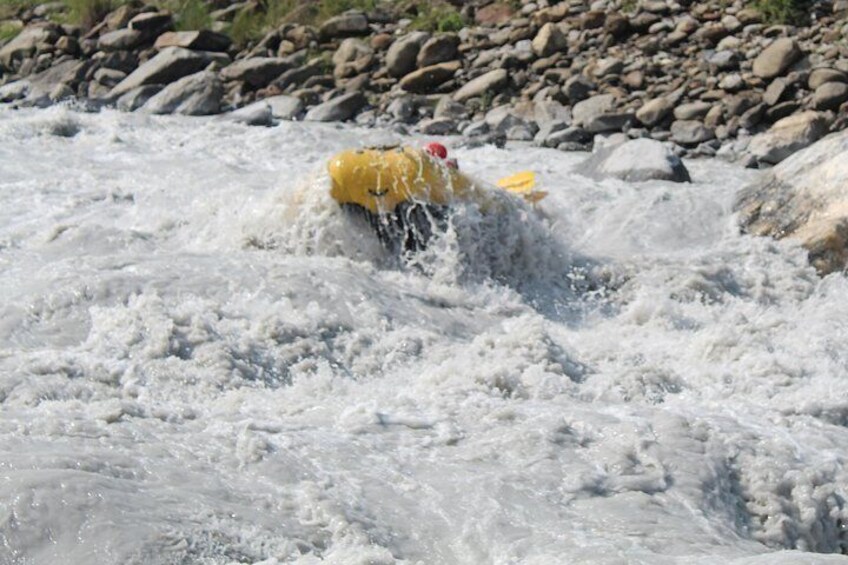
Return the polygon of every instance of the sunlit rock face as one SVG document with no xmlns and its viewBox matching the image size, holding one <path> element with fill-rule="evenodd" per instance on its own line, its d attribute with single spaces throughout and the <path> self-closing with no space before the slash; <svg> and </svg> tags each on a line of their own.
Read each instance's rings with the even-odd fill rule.
<svg viewBox="0 0 848 565">
<path fill-rule="evenodd" d="M 740 224 L 745 232 L 778 238 L 790 237 L 800 240 L 809 253 L 810 261 L 822 275 L 843 269 L 848 261 L 848 159 L 848 134 L 840 133 L 831 136 L 790 157 L 745 188 L 740 194 L 736 204 Z"/>
</svg>

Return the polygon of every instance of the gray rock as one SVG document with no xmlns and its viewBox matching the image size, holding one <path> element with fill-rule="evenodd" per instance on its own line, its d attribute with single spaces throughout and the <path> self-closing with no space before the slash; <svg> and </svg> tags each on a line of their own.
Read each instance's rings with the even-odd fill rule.
<svg viewBox="0 0 848 565">
<path fill-rule="evenodd" d="M 842 132 L 828 137 L 793 155 L 766 173 L 741 191 L 735 204 L 741 228 L 750 234 L 778 238 L 788 237 L 798 240 L 808 250 L 810 262 L 822 275 L 844 269 L 848 263 L 848 204 L 845 189 L 848 184 L 848 168 L 845 156 L 848 151 L 848 133 Z"/>
<path fill-rule="evenodd" d="M 98 40 L 98 48 L 104 51 L 125 51 L 132 50 L 141 45 L 145 42 L 146 38 L 145 34 L 139 31 L 126 28 L 102 34 Z"/>
<path fill-rule="evenodd" d="M 85 62 L 71 59 L 57 64 L 29 78 L 29 90 L 26 98 L 30 103 L 40 106 L 48 105 L 57 101 L 63 94 L 63 86 L 75 92 L 79 84 L 83 79 L 89 64 Z"/>
<path fill-rule="evenodd" d="M 270 105 L 264 100 L 260 100 L 242 108 L 233 111 L 223 115 L 222 118 L 233 122 L 251 126 L 269 126 L 273 125 L 273 111 Z"/>
<path fill-rule="evenodd" d="M 676 182 L 691 182 L 690 175 L 682 162 L 673 152 L 662 143 L 650 139 L 642 138 L 603 147 L 594 151 L 592 155 L 575 170 L 581 174 L 595 178 L 613 177 L 628 181 L 666 180 Z"/>
<path fill-rule="evenodd" d="M 365 35 L 370 31 L 369 24 L 367 17 L 363 12 L 357 11 L 349 11 L 340 15 L 330 18 L 323 23 L 320 28 L 320 34 L 324 37 L 330 38 L 360 35 Z"/>
<path fill-rule="evenodd" d="M 751 141 L 748 147 L 748 152 L 759 161 L 770 164 L 777 164 L 796 152 L 810 145 L 828 133 L 829 125 L 826 116 L 817 112 L 808 111 L 779 120 L 767 131 L 757 135 Z"/>
<path fill-rule="evenodd" d="M 462 135 L 468 137 L 474 137 L 483 136 L 488 134 L 490 130 L 489 125 L 483 120 L 482 120 L 472 122 L 465 127 L 462 131 Z"/>
<path fill-rule="evenodd" d="M 284 120 L 295 120 L 303 113 L 304 107 L 302 100 L 293 96 L 279 95 L 266 98 L 261 101 L 270 107 L 273 118 Z"/>
<path fill-rule="evenodd" d="M 536 130 L 532 124 L 523 123 L 525 124 L 518 124 L 510 128 L 506 132 L 506 137 L 508 140 L 519 141 L 533 141 Z"/>
<path fill-rule="evenodd" d="M 646 102 L 642 107 L 638 109 L 635 115 L 640 122 L 645 125 L 651 127 L 661 122 L 671 114 L 674 108 L 674 103 L 669 99 L 665 97 L 660 97 Z"/>
<path fill-rule="evenodd" d="M 127 76 L 124 72 L 118 70 L 101 67 L 95 73 L 93 78 L 95 82 L 106 87 L 112 88 Z"/>
<path fill-rule="evenodd" d="M 173 18 L 171 14 L 165 10 L 161 12 L 145 12 L 133 17 L 128 24 L 129 29 L 135 30 L 143 32 L 149 37 L 155 37 L 163 32 L 173 28 Z"/>
<path fill-rule="evenodd" d="M 386 111 L 389 114 L 396 120 L 406 123 L 411 122 L 416 113 L 417 106 L 412 96 L 406 95 L 395 99 L 387 106 Z M 434 117 L 447 117 L 445 116 L 436 116 L 434 112 Z"/>
<path fill-rule="evenodd" d="M 700 101 L 682 104 L 674 108 L 674 117 L 678 120 L 693 120 L 703 118 L 708 112 L 712 106 L 710 103 Z"/>
<path fill-rule="evenodd" d="M 437 118 L 451 118 L 457 121 L 467 119 L 469 114 L 468 110 L 463 104 L 456 102 L 449 96 L 442 96 L 439 100 L 434 110 L 433 116 Z"/>
<path fill-rule="evenodd" d="M 813 98 L 813 105 L 816 110 L 834 110 L 840 107 L 840 105 L 848 99 L 848 85 L 841 82 L 828 82 L 821 85 L 815 90 Z"/>
<path fill-rule="evenodd" d="M 432 92 L 444 83 L 453 78 L 457 71 L 461 69 L 461 64 L 457 61 L 435 64 L 412 72 L 403 77 L 400 82 L 400 87 L 409 92 L 418 93 L 422 94 Z"/>
<path fill-rule="evenodd" d="M 513 127 L 521 125 L 525 125 L 529 122 L 522 117 L 518 115 L 512 107 L 505 105 L 493 109 L 488 112 L 485 117 L 485 121 L 490 127 L 490 131 L 504 134 Z"/>
<path fill-rule="evenodd" d="M 221 72 L 221 79 L 228 81 L 243 81 L 255 88 L 261 88 L 268 85 L 272 81 L 291 68 L 291 62 L 284 58 L 268 57 L 256 57 L 243 59 L 236 61 L 224 68 Z"/>
<path fill-rule="evenodd" d="M 332 57 L 333 65 L 337 67 L 344 64 L 353 62 L 361 57 L 374 54 L 374 50 L 366 43 L 362 40 L 357 38 L 347 38 L 342 41 Z"/>
<path fill-rule="evenodd" d="M 534 53 L 540 57 L 547 57 L 563 50 L 567 47 L 567 38 L 558 25 L 548 22 L 542 26 L 532 41 L 532 48 Z"/>
<path fill-rule="evenodd" d="M 538 125 L 541 128 L 550 123 L 559 122 L 570 124 L 572 120 L 572 116 L 571 109 L 554 100 L 545 100 L 535 102 L 533 108 L 533 119 Z"/>
<path fill-rule="evenodd" d="M 739 56 L 735 51 L 729 50 L 719 50 L 707 57 L 708 64 L 720 71 L 735 70 L 739 65 Z"/>
<path fill-rule="evenodd" d="M 60 33 L 58 26 L 51 24 L 33 25 L 25 28 L 7 44 L 0 48 L 0 65 L 6 69 L 13 70 L 13 62 L 22 60 L 33 55 L 38 45 L 43 44 L 51 43 L 59 37 Z"/>
<path fill-rule="evenodd" d="M 579 127 L 571 126 L 551 132 L 543 141 L 544 147 L 554 147 L 558 148 L 563 144 L 575 144 L 584 145 L 591 139 L 591 135 L 585 130 Z"/>
<path fill-rule="evenodd" d="M 602 78 L 614 75 L 617 75 L 621 73 L 624 67 L 624 62 L 620 59 L 613 57 L 608 57 L 599 60 L 592 75 L 598 78 Z"/>
<path fill-rule="evenodd" d="M 162 90 L 163 86 L 154 84 L 137 87 L 123 95 L 116 101 L 116 108 L 122 111 L 129 112 L 134 111 L 144 106 L 151 98 Z"/>
<path fill-rule="evenodd" d="M 672 139 L 682 145 L 693 146 L 715 138 L 715 132 L 699 121 L 691 120 L 678 120 L 672 123 L 671 128 Z"/>
<path fill-rule="evenodd" d="M 848 76 L 841 71 L 835 69 L 825 68 L 818 68 L 811 71 L 808 80 L 808 86 L 811 90 L 815 90 L 824 84 L 832 82 L 836 82 L 843 83 L 848 82 Z"/>
<path fill-rule="evenodd" d="M 583 125 L 596 116 L 614 111 L 616 99 L 614 95 L 610 94 L 600 94 L 579 102 L 575 104 L 572 110 L 573 117 L 575 125 Z"/>
<path fill-rule="evenodd" d="M 20 80 L 0 86 L 0 103 L 10 103 L 25 98 L 29 92 L 30 84 L 28 80 Z"/>
<path fill-rule="evenodd" d="M 324 62 L 319 57 L 311 60 L 306 64 L 296 68 L 284 71 L 272 84 L 283 90 L 287 89 L 290 85 L 303 84 L 309 79 L 323 74 L 324 70 Z"/>
<path fill-rule="evenodd" d="M 450 33 L 433 37 L 424 42 L 419 51 L 417 57 L 417 67 L 425 67 L 457 59 L 459 55 L 458 48 L 460 43 L 460 39 L 456 34 Z"/>
<path fill-rule="evenodd" d="M 427 135 L 449 135 L 457 132 L 457 123 L 451 118 L 444 117 L 442 118 L 434 118 L 422 120 L 418 126 L 420 133 Z"/>
<path fill-rule="evenodd" d="M 770 79 L 783 74 L 787 69 L 801 57 L 802 53 L 796 41 L 790 38 L 781 38 L 774 41 L 756 57 L 753 63 L 753 74 L 761 78 Z"/>
<path fill-rule="evenodd" d="M 312 108 L 306 114 L 305 119 L 309 121 L 319 121 L 323 122 L 334 121 L 343 121 L 351 119 L 360 110 L 367 104 L 367 100 L 361 92 L 354 92 L 345 94 Z"/>
<path fill-rule="evenodd" d="M 422 32 L 413 32 L 392 43 L 387 52 L 386 57 L 386 70 L 390 76 L 400 78 L 415 69 L 416 65 L 417 57 L 423 43 L 429 38 L 429 34 Z"/>
<path fill-rule="evenodd" d="M 565 83 L 562 90 L 563 93 L 573 105 L 586 99 L 595 87 L 596 85 L 588 79 L 581 75 L 577 75 L 569 78 Z"/>
<path fill-rule="evenodd" d="M 184 77 L 170 84 L 148 100 L 142 107 L 143 111 L 155 114 L 177 114 L 198 116 L 216 114 L 220 112 L 222 99 L 224 92 L 223 85 L 216 73 L 209 71 L 203 71 Z"/>
<path fill-rule="evenodd" d="M 208 30 L 199 30 L 195 31 L 179 31 L 175 32 L 169 31 L 162 34 L 157 38 L 154 45 L 157 49 L 161 50 L 168 47 L 180 47 L 193 50 L 208 51 L 225 51 L 229 48 L 231 41 L 227 35 Z"/>
<path fill-rule="evenodd" d="M 773 106 L 777 104 L 787 96 L 790 90 L 789 82 L 784 78 L 775 78 L 769 85 L 763 95 L 763 102 L 769 106 Z"/>
<path fill-rule="evenodd" d="M 500 92 L 506 85 L 508 81 L 508 72 L 504 69 L 495 69 L 484 74 L 470 81 L 454 93 L 453 99 L 458 102 L 462 102 L 482 95 L 487 92 L 496 93 Z"/>
<path fill-rule="evenodd" d="M 167 84 L 184 77 L 198 72 L 203 69 L 210 63 L 210 59 L 201 53 L 185 49 L 173 47 L 165 49 L 138 68 L 112 89 L 109 97 L 116 98 L 138 87 L 149 84 Z"/>
</svg>

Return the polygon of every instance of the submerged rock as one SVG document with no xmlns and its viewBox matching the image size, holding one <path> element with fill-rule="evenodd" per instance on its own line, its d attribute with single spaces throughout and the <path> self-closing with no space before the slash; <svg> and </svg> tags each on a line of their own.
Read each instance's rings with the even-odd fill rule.
<svg viewBox="0 0 848 565">
<path fill-rule="evenodd" d="M 844 269 L 848 263 L 848 193 L 844 190 L 848 183 L 848 132 L 830 136 L 795 154 L 764 174 L 760 179 L 743 189 L 737 199 L 735 208 L 739 213 L 739 223 L 743 231 L 757 235 L 779 238 L 789 237 L 799 240 L 809 253 L 809 260 L 821 275 Z"/>
<path fill-rule="evenodd" d="M 643 138 L 603 147 L 597 150 L 576 169 L 578 173 L 594 178 L 612 177 L 627 181 L 665 180 L 676 182 L 691 182 L 690 174 L 682 162 L 666 145 L 654 140 Z"/>
</svg>

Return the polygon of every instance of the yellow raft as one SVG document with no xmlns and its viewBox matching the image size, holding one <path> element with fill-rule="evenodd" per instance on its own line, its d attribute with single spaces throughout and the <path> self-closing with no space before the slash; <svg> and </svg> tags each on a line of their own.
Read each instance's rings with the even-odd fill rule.
<svg viewBox="0 0 848 565">
<path fill-rule="evenodd" d="M 446 206 L 459 201 L 474 200 L 486 207 L 488 189 L 449 165 L 445 160 L 435 157 L 423 150 L 407 146 L 350 150 L 339 153 L 331 158 L 328 167 L 331 180 L 331 196 L 342 205 L 356 204 L 372 213 L 380 215 L 393 213 L 398 205 L 405 203 L 421 203 L 429 205 Z M 532 191 L 535 181 L 532 173 L 520 173 L 497 183 L 502 189 L 523 195 L 527 199 L 534 202 L 544 197 L 545 193 Z"/>
</svg>

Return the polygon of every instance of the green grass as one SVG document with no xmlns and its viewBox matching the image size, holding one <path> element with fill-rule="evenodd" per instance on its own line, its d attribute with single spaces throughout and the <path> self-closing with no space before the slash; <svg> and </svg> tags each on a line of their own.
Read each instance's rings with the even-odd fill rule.
<svg viewBox="0 0 848 565">
<path fill-rule="evenodd" d="M 754 0 L 753 7 L 760 12 L 767 23 L 774 24 L 780 24 L 799 25 L 805 22 L 807 13 L 807 9 L 809 2 L 806 0 Z"/>
<path fill-rule="evenodd" d="M 461 14 L 451 4 L 432 4 L 428 2 L 424 2 L 417 6 L 418 12 L 411 25 L 412 29 L 423 30 L 433 32 L 453 32 L 458 31 L 463 28 L 466 24 Z"/>
<path fill-rule="evenodd" d="M 209 7 L 203 0 L 182 0 L 178 6 L 173 11 L 175 15 L 177 29 L 187 31 L 209 29 L 212 24 Z"/>
<path fill-rule="evenodd" d="M 0 22 L 0 43 L 3 43 L 16 37 L 22 28 L 22 26 L 11 22 Z"/>
</svg>

